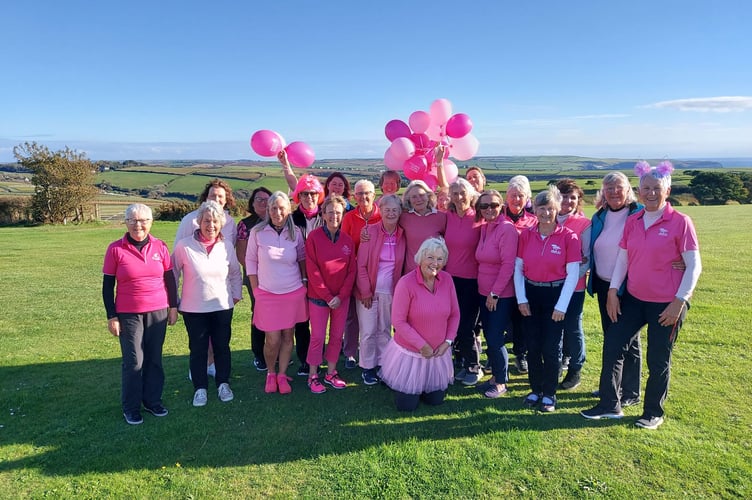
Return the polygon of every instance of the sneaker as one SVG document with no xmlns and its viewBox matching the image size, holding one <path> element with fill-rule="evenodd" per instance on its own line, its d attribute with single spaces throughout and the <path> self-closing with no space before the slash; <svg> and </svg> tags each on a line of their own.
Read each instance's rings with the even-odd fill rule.
<svg viewBox="0 0 752 500">
<path fill-rule="evenodd" d="M 357 366 L 357 362 L 355 358 L 351 356 L 348 356 L 345 362 L 345 368 L 348 369 L 355 369 Z"/>
<path fill-rule="evenodd" d="M 234 400 L 234 395 L 228 383 L 222 383 L 218 388 L 218 398 L 223 402 L 228 402 Z"/>
<path fill-rule="evenodd" d="M 467 375 L 468 374 L 468 370 L 464 368 L 460 369 L 455 375 L 454 379 L 457 381 L 463 381 Z"/>
<path fill-rule="evenodd" d="M 204 407 L 207 403 L 207 389 L 196 389 L 193 400 L 193 407 Z"/>
<path fill-rule="evenodd" d="M 326 387 L 321 382 L 318 376 L 312 376 L 314 377 L 309 377 L 308 382 L 308 386 L 313 394 L 320 394 L 326 392 Z"/>
<path fill-rule="evenodd" d="M 485 391 L 484 394 L 485 397 L 493 399 L 500 397 L 508 391 L 508 390 L 505 384 L 497 384 L 493 383 L 495 384 L 491 384 L 490 388 Z"/>
<path fill-rule="evenodd" d="M 125 412 L 124 411 L 123 415 L 127 423 L 131 425 L 138 425 L 143 423 L 143 418 L 138 410 L 135 411 Z"/>
<path fill-rule="evenodd" d="M 584 410 L 579 413 L 585 418 L 594 420 L 605 419 L 619 419 L 624 416 L 623 411 L 619 410 L 617 411 L 611 410 L 607 410 L 599 406 L 596 406 L 588 410 Z"/>
<path fill-rule="evenodd" d="M 213 363 L 207 366 L 207 375 L 214 378 L 216 377 L 216 368 L 214 363 Z"/>
<path fill-rule="evenodd" d="M 524 374 L 528 373 L 528 364 L 527 360 L 525 356 L 520 356 L 515 358 L 515 365 L 517 369 L 517 370 L 520 374 Z"/>
<path fill-rule="evenodd" d="M 168 410 L 160 404 L 157 404 L 150 407 L 144 404 L 144 409 L 148 412 L 157 417 L 163 417 L 168 415 Z"/>
<path fill-rule="evenodd" d="M 325 375 L 324 381 L 331 386 L 336 389 L 342 389 L 346 388 L 347 384 L 344 380 L 343 381 L 335 370 L 334 372 L 329 374 Z"/>
<path fill-rule="evenodd" d="M 466 386 L 472 386 L 477 384 L 484 375 L 483 369 L 478 368 L 478 372 L 466 371 L 466 375 L 462 381 L 462 384 Z"/>
<path fill-rule="evenodd" d="M 544 396 L 541 400 L 540 411 L 548 413 L 554 412 L 555 410 L 556 401 L 554 397 Z"/>
<path fill-rule="evenodd" d="M 277 386 L 280 394 L 288 394 L 292 392 L 292 389 L 289 383 L 290 379 L 287 375 L 283 373 L 279 373 L 276 378 Z"/>
<path fill-rule="evenodd" d="M 571 390 L 579 386 L 581 382 L 581 375 L 579 370 L 568 370 L 567 374 L 561 383 L 561 388 L 565 390 Z"/>
<path fill-rule="evenodd" d="M 541 396 L 535 393 L 530 393 L 524 398 L 523 403 L 524 405 L 529 408 L 533 408 L 538 405 L 538 403 L 541 398 Z"/>
<path fill-rule="evenodd" d="M 569 365 L 571 358 L 572 357 L 567 356 L 563 356 L 560 365 L 561 370 L 568 370 Z"/>
<path fill-rule="evenodd" d="M 379 380 L 380 380 L 376 373 L 376 369 L 367 369 L 362 371 L 362 378 L 363 382 L 367 385 L 374 385 L 378 384 Z"/>
<path fill-rule="evenodd" d="M 636 426 L 641 428 L 653 430 L 657 429 L 664 421 L 664 417 L 649 417 L 643 416 L 635 422 Z"/>
<path fill-rule="evenodd" d="M 267 366 L 264 360 L 259 358 L 254 358 L 253 363 L 253 364 L 257 371 L 267 371 Z"/>
<path fill-rule="evenodd" d="M 310 368 L 310 366 L 306 363 L 302 363 L 299 367 L 297 371 L 297 376 L 309 376 Z"/>
<path fill-rule="evenodd" d="M 188 373 L 188 377 L 187 377 L 189 381 L 192 381 L 192 377 L 190 369 L 189 369 Z"/>
<path fill-rule="evenodd" d="M 620 403 L 621 407 L 624 408 L 634 406 L 639 404 L 640 403 L 640 399 L 641 398 L 638 397 L 634 398 L 626 398 L 621 400 Z"/>
<path fill-rule="evenodd" d="M 265 385 L 265 393 L 276 393 L 278 389 L 277 380 L 277 374 L 269 372 L 267 375 Z"/>
</svg>

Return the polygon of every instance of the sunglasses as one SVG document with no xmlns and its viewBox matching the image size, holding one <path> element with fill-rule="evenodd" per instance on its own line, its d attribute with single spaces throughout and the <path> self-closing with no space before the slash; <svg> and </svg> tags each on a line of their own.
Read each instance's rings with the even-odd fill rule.
<svg viewBox="0 0 752 500">
<path fill-rule="evenodd" d="M 494 209 L 498 209 L 501 205 L 498 203 L 481 203 L 477 205 L 480 210 L 485 210 L 490 208 L 496 210 Z"/>
</svg>

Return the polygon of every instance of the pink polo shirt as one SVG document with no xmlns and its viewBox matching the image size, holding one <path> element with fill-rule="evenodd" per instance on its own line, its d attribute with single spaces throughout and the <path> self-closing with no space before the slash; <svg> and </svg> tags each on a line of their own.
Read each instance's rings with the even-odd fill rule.
<svg viewBox="0 0 752 500">
<path fill-rule="evenodd" d="M 515 222 L 508 214 L 506 205 L 502 209 L 500 216 L 503 217 L 513 223 L 519 233 L 528 228 L 536 226 L 538 221 L 535 215 L 523 209 L 523 214 Z"/>
<path fill-rule="evenodd" d="M 252 229 L 249 236 L 246 254 L 246 271 L 248 275 L 257 275 L 260 289 L 275 294 L 285 294 L 299 289 L 302 285 L 300 268 L 298 263 L 305 260 L 305 243 L 300 229 L 295 225 L 294 237 L 291 241 L 286 227 L 279 235 L 271 225 L 267 225 L 260 229 L 258 225 Z"/>
<path fill-rule="evenodd" d="M 428 238 L 441 236 L 445 235 L 447 217 L 446 219 L 446 213 L 435 211 L 429 213 L 425 215 L 420 215 L 413 211 L 402 213 L 399 220 L 399 224 L 404 230 L 407 246 L 407 252 L 405 260 L 405 273 L 415 269 L 414 257 L 422 244 Z"/>
<path fill-rule="evenodd" d="M 515 293 L 513 280 L 515 259 L 517 252 L 519 236 L 515 227 L 509 220 L 499 217 L 495 221 L 483 225 L 475 256 L 479 264 L 478 273 L 478 292 L 482 295 L 487 296 L 492 292 L 504 298 L 513 297 Z"/>
<path fill-rule="evenodd" d="M 168 299 L 164 279 L 164 273 L 172 268 L 169 250 L 164 242 L 150 235 L 149 240 L 140 253 L 129 241 L 126 236 L 119 240 L 112 242 L 108 247 L 104 258 L 103 271 L 105 275 L 116 276 L 117 290 L 115 304 L 117 313 L 142 313 L 164 309 L 168 307 Z"/>
<path fill-rule="evenodd" d="M 566 267 L 567 263 L 581 263 L 581 244 L 576 234 L 569 229 L 558 224 L 554 231 L 547 237 L 542 239 L 537 226 L 526 229 L 520 232 L 517 256 L 523 260 L 523 276 L 531 281 L 548 282 L 566 279 Z"/>
<path fill-rule="evenodd" d="M 620 247 L 627 250 L 628 265 L 627 270 L 627 289 L 631 295 L 643 301 L 664 303 L 673 301 L 685 271 L 672 268 L 672 262 L 682 260 L 681 253 L 700 249 L 695 229 L 689 217 L 674 210 L 668 203 L 660 218 L 646 230 L 643 222 L 644 210 L 629 217 L 626 224 Z"/>
<path fill-rule="evenodd" d="M 436 277 L 433 293 L 428 290 L 424 284 L 420 269 L 416 269 L 401 278 L 395 289 L 392 305 L 392 320 L 395 330 L 394 340 L 401 346 L 416 353 L 427 343 L 434 349 L 447 339 L 454 340 L 459 323 L 459 308 L 455 288 L 450 275 L 444 271 L 440 271 Z"/>
<path fill-rule="evenodd" d="M 475 257 L 476 248 L 480 238 L 482 221 L 475 221 L 475 210 L 469 209 L 462 218 L 456 213 L 449 210 L 446 214 L 445 242 L 449 251 L 448 260 L 444 270 L 454 277 L 473 279 L 478 277 L 478 263 Z"/>
</svg>

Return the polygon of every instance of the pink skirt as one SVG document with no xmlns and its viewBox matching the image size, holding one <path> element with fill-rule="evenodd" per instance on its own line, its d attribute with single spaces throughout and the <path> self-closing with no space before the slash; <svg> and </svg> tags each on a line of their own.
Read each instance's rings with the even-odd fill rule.
<svg viewBox="0 0 752 500">
<path fill-rule="evenodd" d="M 253 324 L 262 331 L 277 331 L 292 328 L 298 323 L 308 320 L 308 313 L 306 296 L 308 291 L 302 285 L 299 289 L 283 294 L 274 294 L 258 288 L 254 291 L 255 305 L 253 316 Z"/>
<path fill-rule="evenodd" d="M 379 376 L 391 389 L 407 394 L 419 394 L 442 390 L 446 390 L 453 380 L 453 367 L 450 348 L 441 357 L 425 358 L 419 353 L 407 350 L 392 339 L 388 343 L 382 356 L 382 364 Z"/>
</svg>

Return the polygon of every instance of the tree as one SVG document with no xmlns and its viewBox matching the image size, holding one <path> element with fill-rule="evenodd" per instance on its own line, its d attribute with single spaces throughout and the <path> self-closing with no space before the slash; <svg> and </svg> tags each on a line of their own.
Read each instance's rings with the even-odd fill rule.
<svg viewBox="0 0 752 500">
<path fill-rule="evenodd" d="M 719 172 L 699 172 L 692 179 L 689 184 L 692 194 L 703 204 L 708 204 L 713 205 L 724 204 L 728 201 L 734 201 L 743 202 L 748 198 L 749 194 L 738 174 L 733 173 Z"/>
<path fill-rule="evenodd" d="M 32 182 L 36 188 L 32 200 L 32 213 L 35 221 L 45 223 L 66 223 L 70 220 L 80 222 L 84 220 L 84 208 L 94 197 L 96 193 L 94 182 L 96 168 L 86 155 L 67 148 L 54 152 L 42 145 L 27 142 L 14 148 L 14 155 L 20 164 L 32 172 Z"/>
</svg>

